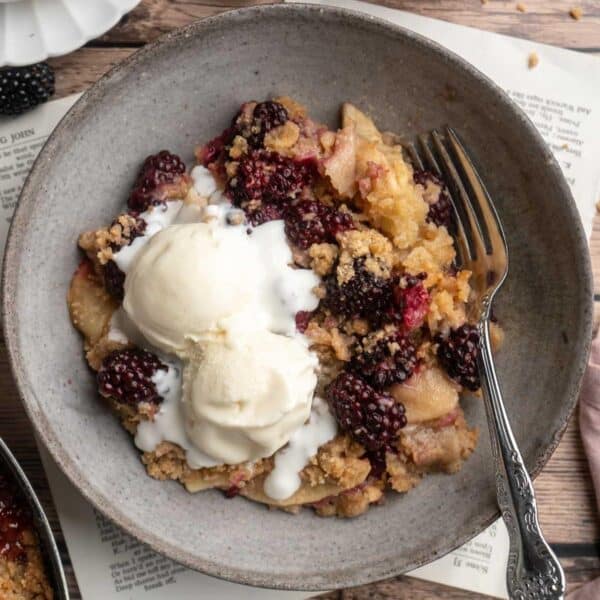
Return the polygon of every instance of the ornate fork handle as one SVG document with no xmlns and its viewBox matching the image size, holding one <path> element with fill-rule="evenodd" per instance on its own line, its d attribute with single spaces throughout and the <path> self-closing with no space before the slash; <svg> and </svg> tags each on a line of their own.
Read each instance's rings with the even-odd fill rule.
<svg viewBox="0 0 600 600">
<path fill-rule="evenodd" d="M 555 600 L 564 598 L 565 583 L 563 571 L 556 557 L 543 537 L 538 522 L 536 502 L 532 484 L 515 441 L 505 409 L 492 358 L 487 309 L 479 324 L 480 338 L 479 364 L 485 405 L 488 416 L 492 449 L 496 470 L 496 482 L 498 503 L 508 530 L 510 545 L 507 572 L 507 585 L 509 597 L 516 600 Z"/>
</svg>

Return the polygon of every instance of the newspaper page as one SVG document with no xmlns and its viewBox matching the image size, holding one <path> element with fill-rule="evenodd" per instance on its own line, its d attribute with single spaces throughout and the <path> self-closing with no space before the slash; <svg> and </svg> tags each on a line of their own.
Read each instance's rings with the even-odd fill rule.
<svg viewBox="0 0 600 600">
<path fill-rule="evenodd" d="M 329 3 L 365 11 L 390 20 L 438 41 L 464 57 L 504 87 L 531 117 L 553 149 L 571 186 L 588 236 L 591 231 L 595 203 L 598 198 L 600 175 L 597 158 L 600 154 L 600 112 L 596 100 L 600 95 L 600 61 L 587 55 L 455 25 L 395 10 L 348 0 Z M 49 480 L 82 595 L 85 600 L 106 600 L 110 598 L 129 600 L 164 598 L 167 593 L 183 600 L 201 598 L 306 598 L 306 593 L 257 590 L 221 581 L 187 569 L 155 553 L 97 513 L 72 486 L 47 455 L 43 454 Z M 77 97 L 71 96 L 45 105 L 21 117 L 0 120 L 0 248 L 3 247 L 8 226 L 22 183 L 31 164 L 46 138 Z M 411 573 L 414 576 L 506 599 L 505 572 L 508 549 L 507 532 L 500 521 L 461 548 Z M 540 59 L 539 67 L 531 71 L 527 69 L 527 56 L 535 51 Z"/>
<path fill-rule="evenodd" d="M 46 139 L 66 112 L 80 95 L 73 95 L 59 100 L 47 103 L 30 113 L 16 118 L 0 118 L 0 261 L 3 255 L 5 242 L 13 212 L 22 186 L 31 167 Z"/>
<path fill-rule="evenodd" d="M 312 594 L 305 592 L 270 590 L 239 585 L 211 577 L 185 567 L 155 552 L 129 535 L 102 515 L 87 502 L 59 469 L 44 448 L 39 448 L 58 511 L 61 525 L 83 600 L 164 600 L 171 597 L 181 600 L 291 600 L 309 598 Z"/>
</svg>

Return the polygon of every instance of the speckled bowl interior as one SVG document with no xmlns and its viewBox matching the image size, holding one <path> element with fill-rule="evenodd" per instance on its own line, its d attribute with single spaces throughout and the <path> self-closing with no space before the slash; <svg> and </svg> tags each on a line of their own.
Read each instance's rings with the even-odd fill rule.
<svg viewBox="0 0 600 600">
<path fill-rule="evenodd" d="M 497 517 L 492 466 L 483 407 L 477 398 L 464 401 L 468 417 L 482 432 L 479 448 L 457 476 L 433 475 L 407 495 L 390 494 L 385 504 L 354 520 L 320 519 L 308 510 L 295 517 L 242 499 L 228 500 L 214 490 L 191 496 L 179 484 L 154 481 L 146 475 L 130 437 L 97 399 L 93 376 L 84 363 L 81 340 L 69 321 L 64 295 L 79 258 L 75 243 L 79 232 L 107 222 L 121 209 L 141 159 L 165 146 L 191 161 L 193 146 L 220 131 L 243 100 L 289 93 L 308 105 L 316 117 L 335 125 L 340 103 L 348 99 L 372 115 L 381 128 L 409 135 L 449 123 L 458 130 L 475 157 L 497 205 L 510 245 L 511 273 L 497 302 L 497 312 L 507 337 L 496 362 L 510 416 L 529 469 L 536 474 L 553 451 L 574 405 L 587 354 L 591 319 L 591 283 L 586 241 L 570 192 L 548 148 L 519 109 L 477 71 L 441 48 L 405 30 L 343 10 L 283 4 L 236 11 L 200 22 L 167 36 L 131 57 L 96 84 L 63 120 L 41 154 L 26 185 L 11 230 L 4 269 L 4 315 L 6 336 L 18 385 L 35 429 L 62 469 L 91 502 L 120 525 L 156 549 L 185 564 L 214 575 L 246 583 L 280 588 L 323 589 L 362 583 L 403 572 L 435 558 L 467 540 Z"/>
</svg>

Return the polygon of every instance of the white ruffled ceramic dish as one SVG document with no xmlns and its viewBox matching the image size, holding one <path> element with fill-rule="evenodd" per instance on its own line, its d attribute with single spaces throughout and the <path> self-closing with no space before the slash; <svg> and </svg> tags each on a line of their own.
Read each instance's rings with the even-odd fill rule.
<svg viewBox="0 0 600 600">
<path fill-rule="evenodd" d="M 141 0 L 0 0 L 0 66 L 33 64 L 49 57 L 64 55 L 82 46 L 90 40 L 103 34 L 116 24 L 122 16 L 135 7 Z"/>
</svg>

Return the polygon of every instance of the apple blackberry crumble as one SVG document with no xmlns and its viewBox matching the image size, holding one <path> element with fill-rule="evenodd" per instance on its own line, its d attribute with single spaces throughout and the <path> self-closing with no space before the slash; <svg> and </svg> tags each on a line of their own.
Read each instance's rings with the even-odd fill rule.
<svg viewBox="0 0 600 600">
<path fill-rule="evenodd" d="M 37 536 L 35 532 L 31 514 L 12 477 L 6 470 L 0 467 L 0 599 L 5 600 L 52 600 L 53 593 L 47 578 Z"/>
<path fill-rule="evenodd" d="M 468 425 L 459 401 L 462 390 L 479 390 L 476 360 L 478 331 L 467 319 L 470 272 L 457 268 L 451 234 L 452 204 L 444 182 L 431 173 L 413 169 L 393 136 L 381 133 L 370 118 L 349 103 L 341 108 L 341 128 L 334 131 L 310 118 L 299 103 L 287 97 L 244 104 L 225 131 L 195 150 L 196 164 L 189 170 L 179 157 L 164 150 L 145 159 L 124 210 L 107 226 L 81 234 L 78 244 L 86 255 L 73 277 L 67 298 L 72 321 L 84 336 L 87 362 L 97 374 L 98 391 L 133 437 L 149 476 L 180 481 L 191 492 L 214 488 L 293 512 L 306 504 L 322 515 L 356 516 L 382 500 L 385 489 L 406 493 L 430 472 L 456 473 L 477 445 L 477 431 Z"/>
</svg>

